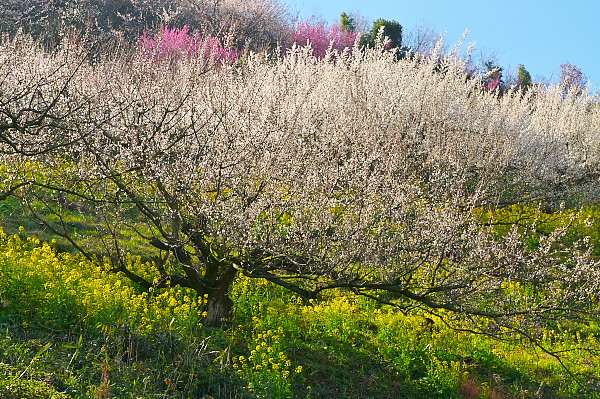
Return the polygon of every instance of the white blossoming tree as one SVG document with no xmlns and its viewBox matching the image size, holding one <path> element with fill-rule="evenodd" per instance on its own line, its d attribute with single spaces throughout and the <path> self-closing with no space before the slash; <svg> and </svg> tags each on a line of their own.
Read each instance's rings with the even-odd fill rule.
<svg viewBox="0 0 600 399">
<path fill-rule="evenodd" d="M 248 55 L 242 67 L 219 66 L 203 58 L 161 63 L 139 57 L 125 61 L 108 57 L 92 67 L 75 44 L 49 54 L 19 37 L 0 46 L 0 139 L 3 196 L 18 198 L 31 215 L 91 259 L 101 256 L 112 271 L 122 273 L 145 289 L 184 285 L 209 298 L 205 325 L 217 326 L 229 318 L 233 304 L 228 294 L 238 275 L 265 279 L 310 300 L 331 289 L 341 289 L 407 310 L 418 308 L 440 316 L 452 327 L 493 334 L 517 333 L 535 342 L 538 329 L 560 318 L 598 318 L 597 298 L 600 293 L 600 268 L 585 235 L 573 238 L 570 222 L 551 224 L 562 217 L 534 210 L 543 205 L 562 216 L 560 203 L 568 200 L 570 221 L 580 217 L 578 209 L 597 193 L 599 143 L 594 134 L 600 124 L 600 112 L 585 95 L 564 99 L 560 88 L 545 91 L 533 86 L 525 95 L 508 93 L 500 98 L 481 89 L 480 80 L 464 78 L 464 64 L 457 57 L 400 60 L 380 48 L 314 58 L 307 49 L 294 49 L 287 57 L 274 61 L 260 55 Z M 85 236 L 68 220 L 76 212 L 95 222 L 96 230 Z M 133 239 L 152 268 L 143 270 L 127 252 Z"/>
<path fill-rule="evenodd" d="M 288 35 L 287 10 L 279 0 L 254 0 L 250 1 L 228 0 L 85 0 L 81 1 L 71 0 L 50 1 L 32 0 L 27 1 L 13 0 L 0 0 L 0 31 L 14 35 L 17 31 L 22 30 L 51 46 L 58 44 L 65 33 L 74 28 L 85 34 L 94 41 L 93 45 L 101 47 L 110 44 L 125 42 L 135 44 L 145 30 L 156 31 L 162 26 L 181 28 L 185 25 L 204 36 L 222 36 L 235 32 L 237 46 L 255 48 L 272 47 L 285 40 Z"/>
</svg>

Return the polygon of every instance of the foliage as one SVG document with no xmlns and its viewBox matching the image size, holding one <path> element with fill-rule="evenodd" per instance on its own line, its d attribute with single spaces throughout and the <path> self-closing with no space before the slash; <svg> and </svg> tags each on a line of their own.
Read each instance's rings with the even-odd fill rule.
<svg viewBox="0 0 600 399">
<path fill-rule="evenodd" d="M 356 24 L 353 17 L 344 12 L 340 14 L 340 28 L 343 30 L 351 32 L 355 32 L 356 30 Z"/>
<path fill-rule="evenodd" d="M 189 333 L 198 323 L 202 316 L 199 304 L 205 299 L 196 297 L 187 290 L 178 287 L 162 292 L 151 290 L 140 292 L 130 284 L 125 284 L 117 275 L 106 275 L 99 266 L 89 265 L 81 258 L 64 253 L 56 254 L 47 243 L 38 247 L 39 241 L 35 239 L 21 240 L 18 235 L 9 236 L 2 232 L 1 238 L 4 250 L 3 257 L 0 261 L 1 273 L 5 276 L 3 290 L 4 300 L 17 306 L 24 305 L 32 307 L 17 309 L 25 315 L 45 321 L 46 325 L 61 328 L 70 328 L 75 326 L 79 314 L 85 314 L 88 323 L 95 325 L 130 324 L 143 333 L 150 333 L 155 329 L 168 329 L 180 333 Z M 139 258 L 130 259 L 137 269 L 147 269 L 148 265 L 141 264 Z M 112 294 L 104 299 L 108 291 Z"/>
<path fill-rule="evenodd" d="M 532 248 L 538 248 L 542 245 L 554 245 L 546 241 L 559 230 L 567 230 L 566 234 L 561 235 L 560 239 L 566 246 L 577 247 L 582 240 L 587 242 L 594 256 L 600 256 L 600 236 L 598 232 L 598 222 L 600 218 L 600 210 L 596 207 L 583 207 L 580 211 L 561 209 L 549 209 L 543 210 L 540 204 L 518 204 L 504 208 L 486 212 L 479 215 L 481 221 L 493 227 L 496 235 L 503 236 L 510 234 L 511 229 L 518 229 L 525 244 Z"/>
<path fill-rule="evenodd" d="M 105 272 L 98 266 L 77 256 L 56 253 L 46 244 L 40 245 L 36 239 L 0 233 L 0 297 L 2 301 L 0 324 L 5 331 L 0 348 L 0 361 L 14 365 L 20 371 L 11 373 L 13 383 L 4 387 L 15 395 L 22 390 L 45 386 L 50 395 L 47 384 L 53 384 L 79 397 L 101 389 L 103 379 L 108 375 L 117 380 L 119 389 L 111 383 L 109 388 L 117 397 L 120 389 L 134 391 L 143 395 L 149 392 L 170 391 L 168 380 L 175 381 L 195 397 L 195 388 L 215 394 L 226 381 L 226 377 L 220 377 L 219 367 L 206 357 L 207 348 L 206 339 L 195 334 L 201 316 L 198 303 L 204 301 L 188 290 L 178 288 L 161 292 L 150 290 L 142 292 L 132 286 L 127 279 Z M 41 354 L 28 354 L 31 346 L 36 351 L 47 343 L 48 331 L 55 341 Z M 151 384 L 136 374 L 143 371 L 156 381 Z M 189 373 L 198 376 L 198 380 L 179 382 Z M 186 363 L 182 365 L 183 356 L 187 356 Z M 120 380 L 122 372 L 128 376 Z"/>
<path fill-rule="evenodd" d="M 516 88 L 525 91 L 530 87 L 532 83 L 532 79 L 530 74 L 527 70 L 523 65 L 519 65 L 518 67 Z"/>
<path fill-rule="evenodd" d="M 301 298 L 269 282 L 241 277 L 232 293 L 238 305 L 232 323 L 220 329 L 205 329 L 189 323 L 190 313 L 169 311 L 186 305 L 194 295 L 189 291 L 182 295 L 173 295 L 167 289 L 168 300 L 164 302 L 156 291 L 143 297 L 143 305 L 165 318 L 150 316 L 145 325 L 138 325 L 141 292 L 132 290 L 129 296 L 119 294 L 124 287 L 131 287 L 127 279 L 99 270 L 96 265 L 71 255 L 55 253 L 32 238 L 0 233 L 0 297 L 2 301 L 0 316 L 0 392 L 7 397 L 55 398 L 72 397 L 206 397 L 224 395 L 236 398 L 338 397 L 343 398 L 373 397 L 458 398 L 473 390 L 489 397 L 524 398 L 542 397 L 597 398 L 599 357 L 581 348 L 596 345 L 600 325 L 561 321 L 552 327 L 539 330 L 544 347 L 561 353 L 586 383 L 578 386 L 553 357 L 517 337 L 502 341 L 449 329 L 443 318 L 417 309 L 406 313 L 342 291 L 332 291 L 325 297 L 305 304 Z M 78 275 L 73 275 L 71 262 L 78 262 Z M 70 322 L 62 320 L 68 314 Z"/>
<path fill-rule="evenodd" d="M 58 392 L 55 388 L 50 386 L 42 381 L 28 380 L 20 378 L 17 372 L 4 364 L 0 364 L 0 395 L 4 398 L 52 399 L 66 399 L 70 397 L 65 394 Z"/>
<path fill-rule="evenodd" d="M 299 374 L 303 371 L 301 365 L 293 369 L 291 362 L 283 351 L 285 348 L 282 344 L 282 340 L 281 335 L 285 332 L 281 326 L 276 330 L 270 330 L 260 333 L 256 333 L 254 337 L 249 341 L 250 349 L 250 356 L 246 357 L 241 355 L 232 359 L 233 368 L 248 382 L 248 389 L 257 394 L 258 397 L 292 397 L 291 382 L 294 373 Z"/>
<path fill-rule="evenodd" d="M 386 44 L 386 48 L 398 48 L 402 47 L 402 26 L 398 22 L 393 20 L 378 19 L 373 22 L 371 30 L 364 38 L 365 44 L 370 47 L 375 47 L 380 30 L 383 26 L 383 38 L 387 37 L 389 41 Z"/>
</svg>

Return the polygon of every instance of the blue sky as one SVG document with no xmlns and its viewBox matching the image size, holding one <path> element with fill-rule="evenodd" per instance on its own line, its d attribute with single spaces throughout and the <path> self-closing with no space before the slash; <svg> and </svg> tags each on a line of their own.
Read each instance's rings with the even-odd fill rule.
<svg viewBox="0 0 600 399">
<path fill-rule="evenodd" d="M 476 48 L 484 54 L 493 54 L 502 68 L 515 70 L 522 63 L 536 80 L 546 78 L 555 81 L 560 73 L 560 64 L 567 62 L 576 65 L 584 72 L 591 82 L 593 91 L 600 89 L 600 0 L 571 0 L 559 1 L 505 0 L 501 2 L 467 0 L 398 0 L 394 1 L 372 0 L 286 0 L 291 14 L 303 17 L 315 15 L 329 22 L 338 21 L 341 11 L 358 13 L 371 21 L 381 18 L 399 21 L 406 32 L 418 25 L 424 24 L 441 33 L 446 32 L 447 41 L 452 45 L 460 38 L 465 30 L 469 28 L 468 42 L 476 41 Z"/>
</svg>

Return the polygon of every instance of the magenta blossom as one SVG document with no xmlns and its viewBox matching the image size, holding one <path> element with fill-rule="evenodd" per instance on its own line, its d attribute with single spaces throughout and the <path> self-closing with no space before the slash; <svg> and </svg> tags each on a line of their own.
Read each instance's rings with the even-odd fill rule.
<svg viewBox="0 0 600 399">
<path fill-rule="evenodd" d="M 487 91 L 495 91 L 499 87 L 501 82 L 500 78 L 496 77 L 492 78 L 490 78 L 485 87 Z"/>
<path fill-rule="evenodd" d="M 164 27 L 156 34 L 152 34 L 146 31 L 140 38 L 140 44 L 142 51 L 144 51 L 148 57 L 154 60 L 176 60 L 182 57 L 200 57 L 209 58 L 227 63 L 233 63 L 240 57 L 240 50 L 233 48 L 226 48 L 218 38 L 210 36 L 204 37 L 198 34 L 193 36 L 189 34 L 189 28 L 187 25 L 180 29 Z"/>
<path fill-rule="evenodd" d="M 359 33 L 342 29 L 340 25 L 336 23 L 330 26 L 321 21 L 316 21 L 313 19 L 294 21 L 293 26 L 293 43 L 303 47 L 310 43 L 314 55 L 318 58 L 323 58 L 331 45 L 334 50 L 342 51 L 346 48 L 352 48 Z M 282 47 L 284 52 L 292 45 Z"/>
</svg>

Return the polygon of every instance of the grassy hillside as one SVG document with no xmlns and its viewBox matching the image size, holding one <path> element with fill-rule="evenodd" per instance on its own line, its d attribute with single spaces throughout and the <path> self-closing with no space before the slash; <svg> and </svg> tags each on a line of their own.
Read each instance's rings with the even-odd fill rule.
<svg viewBox="0 0 600 399">
<path fill-rule="evenodd" d="M 270 283 L 241 278 L 234 286 L 235 317 L 221 329 L 207 329 L 199 325 L 198 303 L 204 301 L 189 290 L 175 288 L 165 291 L 142 292 L 125 280 L 73 255 L 56 253 L 47 245 L 22 235 L 1 233 L 0 238 L 0 396 L 10 398 L 142 398 L 262 397 L 337 398 L 597 398 L 591 378 L 598 377 L 600 357 L 576 350 L 582 342 L 595 341 L 600 329 L 599 325 L 558 324 L 556 331 L 543 331 L 542 343 L 547 349 L 564 352 L 564 365 L 587 384 L 580 385 L 556 359 L 530 343 L 518 339 L 499 341 L 481 335 L 449 330 L 441 319 L 425 316 L 417 309 L 401 312 L 365 299 L 347 296 L 343 291 L 333 293 L 319 301 L 307 303 Z"/>
</svg>

